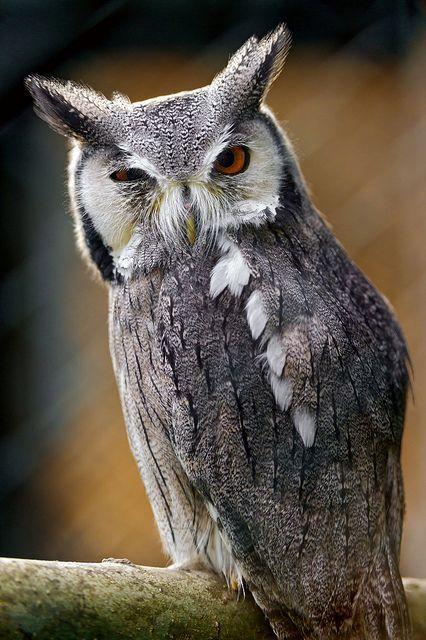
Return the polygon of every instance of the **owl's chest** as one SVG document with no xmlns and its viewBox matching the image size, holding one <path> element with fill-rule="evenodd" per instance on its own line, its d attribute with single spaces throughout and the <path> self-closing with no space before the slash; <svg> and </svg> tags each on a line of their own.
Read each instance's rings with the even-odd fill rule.
<svg viewBox="0 0 426 640">
<path fill-rule="evenodd" d="M 245 307 L 249 293 L 243 290 L 239 296 L 235 296 L 226 290 L 220 296 L 212 298 L 210 291 L 213 270 L 218 258 L 212 257 L 201 260 L 178 261 L 170 268 L 163 281 L 159 297 L 157 311 L 157 332 L 166 366 L 173 366 L 175 373 L 174 377 L 179 374 L 192 379 L 202 380 L 211 388 L 214 382 L 209 373 L 217 377 L 229 376 L 229 368 L 241 371 L 245 359 L 252 360 L 252 341 L 248 329 L 245 316 Z"/>
<path fill-rule="evenodd" d="M 133 280 L 115 292 L 111 298 L 111 347 L 118 382 L 121 392 L 126 398 L 142 396 L 147 403 L 154 402 L 159 405 L 157 388 L 170 413 L 178 406 L 184 406 L 187 414 L 201 421 L 203 416 L 211 416 L 234 405 L 236 396 L 243 402 L 251 402 L 251 397 L 261 395 L 264 385 L 260 367 L 255 366 L 254 344 L 246 321 L 245 308 L 250 292 L 244 288 L 237 297 L 227 290 L 213 299 L 210 292 L 212 270 L 217 262 L 217 256 L 196 259 L 190 257 L 174 261 L 166 272 L 159 272 Z"/>
<path fill-rule="evenodd" d="M 166 431 L 166 425 L 170 422 L 171 390 L 170 381 L 164 370 L 164 359 L 161 349 L 161 342 L 158 337 L 158 312 L 162 275 L 159 271 L 154 271 L 150 274 L 128 281 L 110 290 L 110 312 L 109 316 L 110 336 L 110 349 L 118 387 L 122 402 L 127 427 L 132 440 L 132 433 L 139 432 L 141 423 L 156 434 Z"/>
</svg>

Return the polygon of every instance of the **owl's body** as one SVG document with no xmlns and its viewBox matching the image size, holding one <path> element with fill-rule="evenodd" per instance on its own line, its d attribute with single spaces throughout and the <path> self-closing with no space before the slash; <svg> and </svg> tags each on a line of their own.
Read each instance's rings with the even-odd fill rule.
<svg viewBox="0 0 426 640">
<path fill-rule="evenodd" d="M 70 174 L 74 213 L 84 249 L 110 286 L 110 345 L 130 442 L 146 487 L 166 551 L 176 564 L 191 567 L 200 563 L 226 576 L 229 583 L 247 584 L 280 638 L 329 640 L 333 638 L 408 639 L 410 630 L 398 563 L 403 510 L 403 493 L 399 458 L 407 382 L 405 342 L 387 304 L 347 256 L 312 205 L 290 145 L 261 99 L 282 63 L 287 37 L 281 28 L 266 40 L 248 42 L 208 89 L 138 105 L 133 111 L 125 102 L 118 105 L 127 118 L 119 143 L 113 142 L 116 129 L 105 118 L 100 144 L 80 107 L 78 122 L 52 107 L 38 78 L 31 87 L 43 116 L 58 129 L 66 119 L 67 134 L 78 139 Z M 126 185 L 129 208 L 105 180 L 123 149 L 129 166 L 143 167 L 144 189 Z M 245 102 L 226 92 L 230 76 L 236 82 L 244 70 Z M 131 169 L 110 174 L 115 181 L 133 182 Z M 114 226 L 106 219 L 119 211 L 122 221 Z M 108 208 L 98 205 L 112 189 Z M 94 181 L 98 171 L 103 177 L 102 189 Z"/>
</svg>

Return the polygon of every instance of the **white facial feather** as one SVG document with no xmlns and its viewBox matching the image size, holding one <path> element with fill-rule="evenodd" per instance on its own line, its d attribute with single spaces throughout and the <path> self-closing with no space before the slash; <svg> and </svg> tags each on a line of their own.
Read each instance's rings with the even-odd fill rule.
<svg viewBox="0 0 426 640">
<path fill-rule="evenodd" d="M 81 149 L 78 144 L 74 143 L 74 144 L 70 151 L 68 158 L 68 189 L 71 202 L 71 206 L 75 211 L 76 207 L 76 199 L 75 178 L 77 167 L 81 157 Z"/>
<path fill-rule="evenodd" d="M 119 187 L 110 177 L 111 170 L 109 165 L 100 155 L 94 155 L 85 160 L 80 180 L 80 190 L 76 195 L 77 201 L 81 202 L 92 221 L 95 228 L 103 239 L 104 243 L 115 251 L 124 247 L 130 239 L 135 225 L 142 211 L 135 210 L 134 205 L 130 199 L 122 195 Z"/>
<path fill-rule="evenodd" d="M 81 201 L 105 245 L 112 248 L 115 260 L 130 241 L 130 250 L 126 254 L 124 272 L 130 276 L 133 262 L 130 258 L 135 247 L 131 241 L 139 223 L 149 220 L 155 230 L 161 234 L 172 249 L 186 240 L 185 231 L 188 216 L 195 215 L 197 223 L 197 238 L 208 250 L 214 245 L 219 233 L 227 228 L 236 228 L 244 224 L 260 225 L 275 215 L 275 210 L 279 203 L 280 179 L 282 160 L 270 131 L 263 122 L 255 120 L 243 126 L 236 137 L 230 126 L 225 127 L 206 153 L 198 170 L 184 180 L 165 177 L 152 161 L 133 149 L 129 143 L 123 143 L 118 146 L 126 155 L 126 165 L 143 170 L 155 179 L 155 186 L 150 187 L 146 197 L 141 204 L 110 178 L 110 174 L 120 166 L 112 167 L 111 161 L 103 157 L 102 150 L 87 158 L 80 176 L 80 188 L 77 194 L 72 177 L 78 152 L 71 158 L 69 187 L 74 206 Z M 247 170 L 237 176 L 225 176 L 215 173 L 213 166 L 217 156 L 229 144 L 245 144 L 250 151 L 250 162 Z M 214 279 L 213 291 L 218 295 L 219 281 L 223 275 L 230 290 L 237 296 L 248 281 L 248 273 L 240 256 L 233 254 L 231 266 L 229 257 L 219 266 Z"/>
<path fill-rule="evenodd" d="M 228 145 L 230 140 L 232 128 L 230 125 L 227 125 L 217 139 L 207 151 L 204 157 L 203 163 L 198 172 L 194 175 L 194 179 L 206 182 L 208 181 L 210 172 L 215 161 L 218 156 Z"/>
<path fill-rule="evenodd" d="M 117 147 L 121 150 L 126 154 L 126 160 L 129 165 L 130 166 L 141 169 L 146 172 L 151 176 L 155 178 L 160 181 L 164 182 L 166 180 L 151 161 L 147 158 L 141 156 L 133 151 L 129 144 L 122 143 Z"/>
</svg>

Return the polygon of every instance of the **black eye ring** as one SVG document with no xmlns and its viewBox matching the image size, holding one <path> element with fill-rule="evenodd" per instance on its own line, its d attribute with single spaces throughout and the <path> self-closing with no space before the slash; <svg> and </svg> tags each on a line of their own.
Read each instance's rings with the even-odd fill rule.
<svg viewBox="0 0 426 640">
<path fill-rule="evenodd" d="M 149 180 L 149 174 L 143 170 L 139 168 L 121 168 L 110 174 L 111 181 L 120 182 L 131 182 L 145 180 Z"/>
</svg>

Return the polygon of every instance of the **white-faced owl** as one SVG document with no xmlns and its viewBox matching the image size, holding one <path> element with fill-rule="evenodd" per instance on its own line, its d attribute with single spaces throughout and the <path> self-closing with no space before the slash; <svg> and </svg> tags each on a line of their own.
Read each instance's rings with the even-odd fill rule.
<svg viewBox="0 0 426 640">
<path fill-rule="evenodd" d="M 229 583 L 248 587 L 280 639 L 406 639 L 410 637 L 408 614 L 398 566 L 403 510 L 400 452 L 407 384 L 407 346 L 387 302 L 352 262 L 313 205 L 291 144 L 263 100 L 282 68 L 290 41 L 283 25 L 263 39 L 250 38 L 207 87 L 135 103 L 116 93 L 111 100 L 87 87 L 67 81 L 31 76 L 26 81 L 40 116 L 72 142 L 68 177 L 72 211 L 81 252 L 109 287 L 110 348 L 131 447 L 147 491 L 166 552 L 177 566 L 203 565 L 223 575 Z"/>
</svg>

